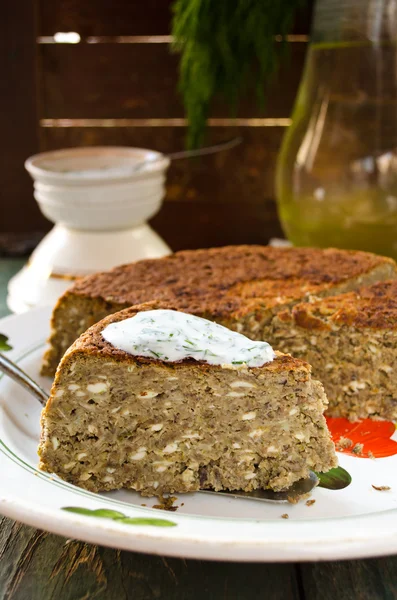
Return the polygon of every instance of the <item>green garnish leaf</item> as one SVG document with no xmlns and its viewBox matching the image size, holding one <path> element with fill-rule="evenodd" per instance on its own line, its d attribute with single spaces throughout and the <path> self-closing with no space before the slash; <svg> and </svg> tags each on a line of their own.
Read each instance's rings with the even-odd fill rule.
<svg viewBox="0 0 397 600">
<path fill-rule="evenodd" d="M 121 519 L 117 519 L 117 521 L 125 524 L 136 525 L 140 525 L 160 527 L 174 527 L 178 525 L 176 523 L 165 519 L 147 518 L 134 518 L 126 517 Z"/>
<path fill-rule="evenodd" d="M 352 480 L 351 476 L 346 470 L 339 466 L 330 470 L 326 473 L 316 473 L 316 474 L 320 481 L 318 486 L 320 487 L 333 490 L 340 490 L 345 488 L 349 486 Z"/>
<path fill-rule="evenodd" d="M 109 509 L 90 509 L 79 507 L 63 507 L 62 510 L 73 513 L 80 514 L 87 516 L 98 517 L 102 518 L 115 519 L 124 518 L 125 516 L 123 513 Z"/>
<path fill-rule="evenodd" d="M 8 339 L 10 339 L 4 334 L 0 333 L 0 352 L 9 351 L 13 349 L 11 345 L 8 343 Z"/>
<path fill-rule="evenodd" d="M 140 517 L 129 517 L 122 513 L 121 512 L 109 509 L 89 509 L 81 507 L 63 507 L 62 510 L 69 512 L 86 516 L 109 519 L 125 524 L 134 525 L 164 527 L 172 527 L 177 526 L 177 523 L 164 519 Z"/>
</svg>

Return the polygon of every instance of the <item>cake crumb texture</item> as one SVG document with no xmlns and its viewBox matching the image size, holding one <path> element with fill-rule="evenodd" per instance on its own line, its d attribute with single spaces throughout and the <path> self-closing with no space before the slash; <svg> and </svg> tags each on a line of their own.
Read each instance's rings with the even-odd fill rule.
<svg viewBox="0 0 397 600">
<path fill-rule="evenodd" d="M 109 323 L 131 317 L 138 311 L 152 309 L 151 303 L 112 314 L 82 335 L 65 354 L 57 371 L 50 398 L 42 414 L 42 433 L 39 451 L 41 469 L 58 475 L 65 480 L 92 491 L 100 491 L 129 488 L 149 496 L 195 491 L 201 489 L 250 491 L 259 488 L 286 490 L 296 481 L 309 475 L 310 470 L 327 471 L 338 463 L 323 414 L 327 401 L 323 386 L 311 377 L 311 367 L 303 361 L 281 354 L 261 367 L 211 365 L 191 359 L 170 363 L 143 357 L 135 357 L 112 346 L 102 338 L 101 332 Z"/>
</svg>

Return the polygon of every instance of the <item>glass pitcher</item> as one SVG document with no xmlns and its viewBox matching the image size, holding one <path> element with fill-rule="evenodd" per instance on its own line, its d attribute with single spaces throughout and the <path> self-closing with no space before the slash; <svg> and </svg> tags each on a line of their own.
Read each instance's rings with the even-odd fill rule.
<svg viewBox="0 0 397 600">
<path fill-rule="evenodd" d="M 295 245 L 304 246 L 335 247 L 367 250 L 397 258 L 397 0 L 317 0 L 312 39 L 308 52 L 304 73 L 294 109 L 291 125 L 284 139 L 277 167 L 277 190 L 279 215 L 286 235 Z"/>
</svg>

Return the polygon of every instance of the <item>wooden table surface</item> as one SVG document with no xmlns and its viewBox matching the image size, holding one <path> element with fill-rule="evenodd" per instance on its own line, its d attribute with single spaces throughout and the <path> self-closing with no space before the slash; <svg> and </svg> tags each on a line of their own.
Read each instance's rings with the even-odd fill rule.
<svg viewBox="0 0 397 600">
<path fill-rule="evenodd" d="M 397 556 L 377 559 L 320 563 L 284 564 L 257 564 L 198 561 L 152 556 L 110 549 L 67 539 L 29 527 L 0 516 L 0 600 L 155 600 L 230 600 L 279 600 L 329 600 L 397 600 Z M 0 259 L 0 317 L 8 313 L 5 300 L 7 280 L 22 266 L 22 260 Z"/>
</svg>

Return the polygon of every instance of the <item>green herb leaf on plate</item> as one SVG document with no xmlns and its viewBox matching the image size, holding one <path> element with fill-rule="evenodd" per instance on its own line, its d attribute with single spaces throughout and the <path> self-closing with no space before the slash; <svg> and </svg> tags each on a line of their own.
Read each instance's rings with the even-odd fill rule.
<svg viewBox="0 0 397 600">
<path fill-rule="evenodd" d="M 320 487 L 332 490 L 340 490 L 345 488 L 349 486 L 352 480 L 351 476 L 346 470 L 339 466 L 330 470 L 326 473 L 316 473 L 316 474 L 320 481 L 318 485 Z"/>
<path fill-rule="evenodd" d="M 10 339 L 4 334 L 0 333 L 0 350 L 1 352 L 8 351 L 12 350 L 12 346 L 8 343 L 8 339 Z"/>
<path fill-rule="evenodd" d="M 124 524 L 149 526 L 166 527 L 173 527 L 177 525 L 175 522 L 163 519 L 140 517 L 129 517 L 122 513 L 121 512 L 109 509 L 89 509 L 81 507 L 63 507 L 62 510 L 73 513 L 93 517 L 110 519 Z"/>
<path fill-rule="evenodd" d="M 141 525 L 161 527 L 173 527 L 177 525 L 176 523 L 165 519 L 147 518 L 135 518 L 125 517 L 121 519 L 119 518 L 115 520 L 122 523 L 134 525 Z"/>
<path fill-rule="evenodd" d="M 98 509 L 94 510 L 80 507 L 63 507 L 62 510 L 73 513 L 96 517 L 114 519 L 124 518 L 125 516 L 123 513 L 109 509 Z"/>
</svg>

